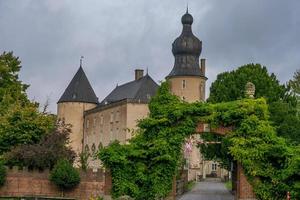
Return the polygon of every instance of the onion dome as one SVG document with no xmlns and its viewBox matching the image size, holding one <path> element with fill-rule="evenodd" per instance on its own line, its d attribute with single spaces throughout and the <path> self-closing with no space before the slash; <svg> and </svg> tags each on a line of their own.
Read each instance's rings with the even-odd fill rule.
<svg viewBox="0 0 300 200">
<path fill-rule="evenodd" d="M 181 20 L 183 27 L 181 35 L 177 38 L 175 40 L 172 45 L 172 52 L 175 58 L 175 63 L 173 68 L 167 78 L 174 76 L 204 76 L 201 71 L 199 67 L 199 59 L 202 49 L 202 42 L 193 34 L 192 30 L 193 18 L 191 14 L 189 14 L 187 9 L 187 12 L 182 16 Z"/>
</svg>

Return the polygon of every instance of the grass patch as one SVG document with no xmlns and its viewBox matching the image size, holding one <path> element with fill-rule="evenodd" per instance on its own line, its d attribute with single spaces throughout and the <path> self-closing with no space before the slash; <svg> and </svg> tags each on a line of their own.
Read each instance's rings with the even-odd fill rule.
<svg viewBox="0 0 300 200">
<path fill-rule="evenodd" d="M 225 186 L 228 190 L 232 190 L 232 181 L 227 181 L 226 183 L 225 181 Z"/>
</svg>

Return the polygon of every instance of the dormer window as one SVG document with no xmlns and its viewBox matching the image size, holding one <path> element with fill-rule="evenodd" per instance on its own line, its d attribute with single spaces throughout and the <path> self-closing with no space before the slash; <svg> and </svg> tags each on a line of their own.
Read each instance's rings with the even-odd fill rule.
<svg viewBox="0 0 300 200">
<path fill-rule="evenodd" d="M 182 89 L 185 89 L 186 87 L 186 80 L 182 80 Z"/>
<path fill-rule="evenodd" d="M 78 96 L 74 93 L 72 97 L 74 99 L 78 98 L 76 97 Z"/>
</svg>

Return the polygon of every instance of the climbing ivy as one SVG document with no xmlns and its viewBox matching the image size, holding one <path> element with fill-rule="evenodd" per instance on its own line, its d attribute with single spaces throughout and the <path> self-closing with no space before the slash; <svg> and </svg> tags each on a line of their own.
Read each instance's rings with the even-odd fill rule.
<svg viewBox="0 0 300 200">
<path fill-rule="evenodd" d="M 300 146 L 289 146 L 284 139 L 277 136 L 274 128 L 270 125 L 268 109 L 265 99 L 247 99 L 223 103 L 213 104 L 198 102 L 189 104 L 180 100 L 169 92 L 169 83 L 163 83 L 155 97 L 153 97 L 149 105 L 150 113 L 148 117 L 140 121 L 138 125 L 140 129 L 138 134 L 127 144 L 122 145 L 115 142 L 99 151 L 98 155 L 106 168 L 110 169 L 113 183 L 112 193 L 113 197 L 128 195 L 138 200 L 153 200 L 165 197 L 171 192 L 173 179 L 182 161 L 182 148 L 185 138 L 195 133 L 195 128 L 198 123 L 208 123 L 213 127 L 223 126 L 235 128 L 226 135 L 228 153 L 234 160 L 241 163 L 248 178 L 253 187 L 258 199 L 282 199 L 287 191 L 290 191 L 295 198 L 300 198 Z"/>
</svg>

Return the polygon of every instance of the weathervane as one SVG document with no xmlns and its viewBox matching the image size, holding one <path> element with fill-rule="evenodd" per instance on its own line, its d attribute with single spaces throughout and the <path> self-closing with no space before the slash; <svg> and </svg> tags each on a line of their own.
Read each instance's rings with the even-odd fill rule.
<svg viewBox="0 0 300 200">
<path fill-rule="evenodd" d="M 81 56 L 80 59 L 80 65 L 82 68 L 82 63 L 84 56 Z"/>
</svg>

